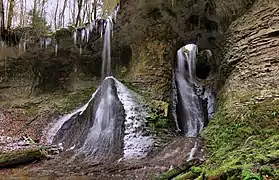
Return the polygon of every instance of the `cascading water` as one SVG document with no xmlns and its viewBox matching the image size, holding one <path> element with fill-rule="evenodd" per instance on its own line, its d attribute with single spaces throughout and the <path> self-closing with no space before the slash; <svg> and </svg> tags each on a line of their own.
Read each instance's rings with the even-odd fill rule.
<svg viewBox="0 0 279 180">
<path fill-rule="evenodd" d="M 177 60 L 178 66 L 175 74 L 176 76 L 176 80 L 178 95 L 178 105 L 177 103 L 178 109 L 177 113 L 178 119 L 178 123 L 181 131 L 185 134 L 190 137 L 195 137 L 203 129 L 204 125 L 204 118 L 203 109 L 200 103 L 200 100 L 198 96 L 195 92 L 194 75 L 195 77 L 195 63 L 197 50 L 197 46 L 193 44 L 190 44 L 185 46 L 178 50 L 177 55 Z M 185 65 L 185 60 L 188 68 L 188 72 L 186 72 Z"/>
<path fill-rule="evenodd" d="M 79 151 L 87 156 L 91 156 L 97 159 L 102 158 L 106 156 L 111 157 L 114 155 L 122 155 L 121 149 L 123 148 L 122 140 L 124 135 L 123 130 L 124 132 L 123 125 L 124 111 L 121 103 L 118 98 L 114 80 L 111 78 L 106 78 L 103 83 L 102 87 L 100 89 L 100 100 L 95 112 L 94 122 L 91 128 L 89 129 L 88 134 L 83 145 Z"/>
<path fill-rule="evenodd" d="M 97 109 L 95 113 L 94 122 L 92 126 L 89 130 L 87 137 L 83 145 L 80 150 L 81 153 L 85 153 L 86 156 L 90 155 L 96 157 L 113 156 L 113 154 L 120 154 L 122 147 L 121 139 L 123 139 L 123 127 L 121 119 L 124 117 L 124 113 L 119 113 L 122 110 L 118 107 L 122 107 L 115 90 L 114 80 L 110 78 L 106 78 L 103 83 L 100 89 L 100 101 L 96 109 Z M 102 77 L 104 78 L 110 76 L 111 66 L 111 53 L 110 45 L 111 33 L 111 22 L 108 17 L 106 24 L 102 57 L 103 62 L 102 65 Z M 118 113 L 112 109 L 118 109 Z"/>
<path fill-rule="evenodd" d="M 104 39 L 104 43 L 102 55 L 103 60 L 102 67 L 102 78 L 104 78 L 110 75 L 111 69 L 111 49 L 110 45 L 112 26 L 111 27 L 112 22 L 110 16 L 107 20 L 106 26 Z"/>
<path fill-rule="evenodd" d="M 109 16 L 105 24 L 104 43 L 102 57 L 103 61 L 102 66 L 102 77 L 103 81 L 101 85 L 92 96 L 88 103 L 74 112 L 59 119 L 53 126 L 49 132 L 47 137 L 48 143 L 62 143 L 65 149 L 74 149 L 77 154 L 90 159 L 101 160 L 105 158 L 114 159 L 118 159 L 122 157 L 125 159 L 134 158 L 140 158 L 146 156 L 151 149 L 153 142 L 153 138 L 149 135 L 146 126 L 145 128 L 147 112 L 142 104 L 141 104 L 136 95 L 116 79 L 110 76 L 111 72 L 111 40 L 113 24 L 112 18 Z M 74 42 L 76 42 L 76 32 L 74 38 Z M 102 27 L 101 28 L 101 35 L 102 33 Z"/>
</svg>

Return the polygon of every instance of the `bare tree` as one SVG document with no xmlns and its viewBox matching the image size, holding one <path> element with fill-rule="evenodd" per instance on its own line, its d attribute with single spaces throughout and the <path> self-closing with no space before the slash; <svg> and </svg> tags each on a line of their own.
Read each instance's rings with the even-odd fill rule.
<svg viewBox="0 0 279 180">
<path fill-rule="evenodd" d="M 73 8 L 72 19 L 72 21 L 73 19 L 72 24 L 75 24 L 76 19 L 75 21 L 76 15 L 76 0 L 73 0 Z"/>
<path fill-rule="evenodd" d="M 87 0 L 85 0 L 85 5 L 84 3 L 85 8 L 83 12 L 82 10 L 83 14 L 81 21 L 81 24 L 84 24 L 86 19 L 85 18 L 87 14 L 88 7 L 87 2 Z M 88 18 L 88 17 L 87 16 L 87 18 Z"/>
<path fill-rule="evenodd" d="M 91 15 L 92 9 L 91 11 L 92 7 L 92 3 L 91 5 L 88 0 L 86 0 L 87 8 L 88 6 L 86 13 L 87 11 L 87 15 L 88 21 L 92 21 L 92 13 Z"/>
<path fill-rule="evenodd" d="M 23 26 L 24 24 L 24 4 L 23 0 L 20 0 L 20 26 Z"/>
<path fill-rule="evenodd" d="M 55 29 L 59 28 L 58 27 L 57 16 L 59 4 L 59 0 L 57 0 L 56 8 L 55 11 L 55 15 L 54 19 Z"/>
<path fill-rule="evenodd" d="M 69 0 L 64 0 L 64 3 L 62 11 L 59 15 L 59 16 L 60 21 L 59 19 L 60 23 L 61 21 L 63 28 L 65 24 L 65 11 L 68 1 Z"/>
<path fill-rule="evenodd" d="M 6 9 L 4 10 L 6 10 L 5 14 L 6 12 L 5 16 L 6 20 L 5 24 L 6 28 L 7 26 L 8 22 L 7 24 L 8 20 L 7 22 L 8 16 L 8 14 L 9 10 L 8 12 L 9 6 L 9 0 L 7 0 L 6 3 Z"/>
<path fill-rule="evenodd" d="M 78 0 L 78 12 L 76 20 L 76 26 L 80 25 L 81 23 L 81 12 L 83 0 Z"/>
<path fill-rule="evenodd" d="M 41 9 L 41 16 L 42 18 L 45 14 L 45 8 L 46 0 L 42 0 Z"/>
<path fill-rule="evenodd" d="M 68 21 L 69 19 L 69 24 L 73 23 L 72 22 L 71 15 L 72 11 L 71 13 L 72 8 L 71 10 L 72 5 L 72 1 L 70 0 L 69 1 L 69 8 L 68 12 L 69 14 L 68 13 L 69 17 Z"/>
<path fill-rule="evenodd" d="M 26 17 L 27 7 L 27 0 L 25 0 L 24 5 L 25 5 L 24 10 L 24 15 L 23 16 L 24 20 L 23 24 L 25 25 L 28 20 L 27 15 Z"/>
<path fill-rule="evenodd" d="M 37 0 L 34 0 L 33 13 L 33 17 L 35 17 L 37 12 Z"/>
<path fill-rule="evenodd" d="M 0 14 L 1 12 L 0 16 L 0 20 L 1 24 L 0 22 L 1 30 L 1 35 L 3 31 L 4 31 L 5 27 L 5 18 L 4 5 L 3 0 L 0 0 Z"/>
<path fill-rule="evenodd" d="M 96 20 L 97 16 L 97 4 L 98 6 L 97 0 L 94 0 L 93 2 L 93 6 L 92 10 L 94 10 L 94 20 Z"/>
<path fill-rule="evenodd" d="M 10 0 L 9 8 L 8 15 L 7 29 L 10 29 L 11 28 L 12 22 L 14 11 L 15 1 L 14 0 Z"/>
</svg>

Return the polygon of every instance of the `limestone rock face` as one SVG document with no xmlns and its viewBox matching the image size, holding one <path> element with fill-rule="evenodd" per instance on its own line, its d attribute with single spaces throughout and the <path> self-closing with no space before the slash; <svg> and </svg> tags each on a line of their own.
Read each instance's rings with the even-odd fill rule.
<svg viewBox="0 0 279 180">
<path fill-rule="evenodd" d="M 185 44 L 192 43 L 198 43 L 200 50 L 209 49 L 215 57 L 218 51 L 217 42 L 221 40 L 222 35 L 218 31 L 219 21 L 217 17 L 216 8 L 213 1 L 202 1 L 194 2 L 189 0 L 183 1 L 176 1 L 173 6 L 171 1 L 164 1 L 160 0 L 152 1 L 134 1 L 124 0 L 120 2 L 121 8 L 118 16 L 119 20 L 115 26 L 115 36 L 113 39 L 113 45 L 112 49 L 114 58 L 116 72 L 115 73 L 144 95 L 153 99 L 171 102 L 171 93 L 172 70 L 176 65 L 176 51 Z M 210 67 L 216 64 L 214 59 L 211 63 Z"/>
<path fill-rule="evenodd" d="M 258 0 L 244 15 L 233 22 L 226 34 L 226 40 L 223 47 L 221 75 L 226 83 L 226 89 L 240 90 L 241 89 L 274 90 L 278 89 L 279 79 L 279 65 L 278 67 L 279 60 L 278 56 L 279 50 L 278 46 L 279 44 L 279 5 L 278 1 Z"/>
</svg>

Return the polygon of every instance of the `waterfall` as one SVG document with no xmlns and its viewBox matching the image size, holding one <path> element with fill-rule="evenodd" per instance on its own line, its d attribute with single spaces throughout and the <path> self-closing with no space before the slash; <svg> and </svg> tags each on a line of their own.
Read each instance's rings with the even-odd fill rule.
<svg viewBox="0 0 279 180">
<path fill-rule="evenodd" d="M 104 40 L 102 56 L 102 83 L 86 104 L 73 112 L 60 118 L 51 128 L 47 136 L 47 141 L 50 143 L 62 143 L 64 148 L 70 150 L 74 150 L 77 156 L 85 156 L 85 158 L 89 160 L 118 159 L 122 158 L 126 159 L 135 158 L 140 158 L 145 157 L 152 147 L 153 143 L 153 139 L 150 135 L 146 127 L 146 118 L 148 115 L 147 111 L 135 93 L 130 90 L 123 84 L 115 78 L 111 76 L 111 40 L 113 28 L 113 21 L 110 15 L 105 22 L 102 18 L 99 25 L 101 37 L 105 26 Z M 85 39 L 83 34 L 87 35 L 86 40 L 89 39 L 87 34 L 90 30 L 90 28 L 81 32 L 81 39 Z M 76 43 L 77 35 L 75 31 L 74 36 L 74 43 Z M 96 26 L 98 26 L 98 22 L 96 20 Z M 95 28 L 98 32 L 98 27 Z"/>
<path fill-rule="evenodd" d="M 121 154 L 122 145 L 123 133 L 123 123 L 124 113 L 122 109 L 122 106 L 118 98 L 116 91 L 115 83 L 114 79 L 110 78 L 106 78 L 103 83 L 102 87 L 100 89 L 100 98 L 98 106 L 96 106 L 95 116 L 93 125 L 91 127 L 83 145 L 79 151 L 87 156 L 91 156 L 95 158 L 95 159 L 102 158 L 106 156 L 112 156 L 115 154 Z"/>
<path fill-rule="evenodd" d="M 195 91 L 195 83 L 194 85 L 195 77 L 195 65 L 197 49 L 197 46 L 193 44 L 190 44 L 185 46 L 178 50 L 177 55 L 177 63 L 178 65 L 176 71 L 176 79 L 178 95 L 178 109 L 179 109 L 177 113 L 179 117 L 178 118 L 178 122 L 181 130 L 185 135 L 191 137 L 195 137 L 203 129 L 204 125 L 204 118 L 203 109 L 200 103 L 200 99 Z M 185 66 L 185 62 L 187 63 L 188 71 L 186 71 Z"/>
<path fill-rule="evenodd" d="M 153 143 L 153 138 L 150 136 L 146 127 L 146 123 L 147 111 L 134 92 L 128 89 L 126 86 L 116 79 L 112 77 L 106 77 L 103 81 L 102 85 L 98 88 L 89 101 L 85 105 L 71 113 L 60 118 L 52 127 L 48 132 L 47 139 L 47 143 L 57 144 L 61 143 L 65 149 L 74 149 L 77 155 L 85 156 L 89 160 L 102 160 L 108 158 L 118 159 L 121 158 L 127 159 L 136 158 L 141 158 L 145 157 L 152 147 Z"/>
<path fill-rule="evenodd" d="M 111 41 L 112 22 L 110 18 L 108 18 L 107 21 L 105 30 L 104 41 L 102 56 L 103 61 L 102 66 L 102 78 L 104 78 L 108 76 L 110 76 L 111 70 L 111 45 L 110 41 Z M 102 27 L 101 29 L 103 29 Z"/>
</svg>

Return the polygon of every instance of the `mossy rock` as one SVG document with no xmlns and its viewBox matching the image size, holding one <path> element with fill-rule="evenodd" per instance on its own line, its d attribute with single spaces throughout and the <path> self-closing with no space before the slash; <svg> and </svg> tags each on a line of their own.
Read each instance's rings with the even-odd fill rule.
<svg viewBox="0 0 279 180">
<path fill-rule="evenodd" d="M 171 134 L 174 132 L 174 128 L 175 126 L 172 120 L 171 121 L 171 116 L 169 112 L 169 103 L 162 101 L 154 100 L 152 100 L 147 103 L 148 104 L 149 114 L 150 115 L 147 120 L 147 124 L 148 126 L 154 134 L 156 134 L 161 137 L 162 136 L 164 136 L 164 134 Z"/>
<path fill-rule="evenodd" d="M 38 148 L 36 148 L 34 149 L 16 150 L 14 151 L 2 153 L 0 153 L 0 168 L 6 168 L 13 167 L 24 164 L 32 162 L 38 160 L 42 159 L 45 156 L 42 150 Z"/>
<path fill-rule="evenodd" d="M 187 172 L 190 168 L 196 166 L 196 165 L 200 165 L 201 163 L 198 159 L 195 159 L 188 161 L 179 166 L 176 167 L 166 172 L 155 178 L 157 180 L 164 180 L 173 179 L 173 178 L 177 180 L 181 180 L 186 177 L 192 177 L 196 176 L 190 171 L 191 172 Z M 185 173 L 185 175 L 179 175 L 182 174 Z"/>
<path fill-rule="evenodd" d="M 153 100 L 150 102 L 150 107 L 155 110 L 159 112 L 161 115 L 166 117 L 168 116 L 169 104 L 169 103 L 163 101 Z"/>
</svg>

